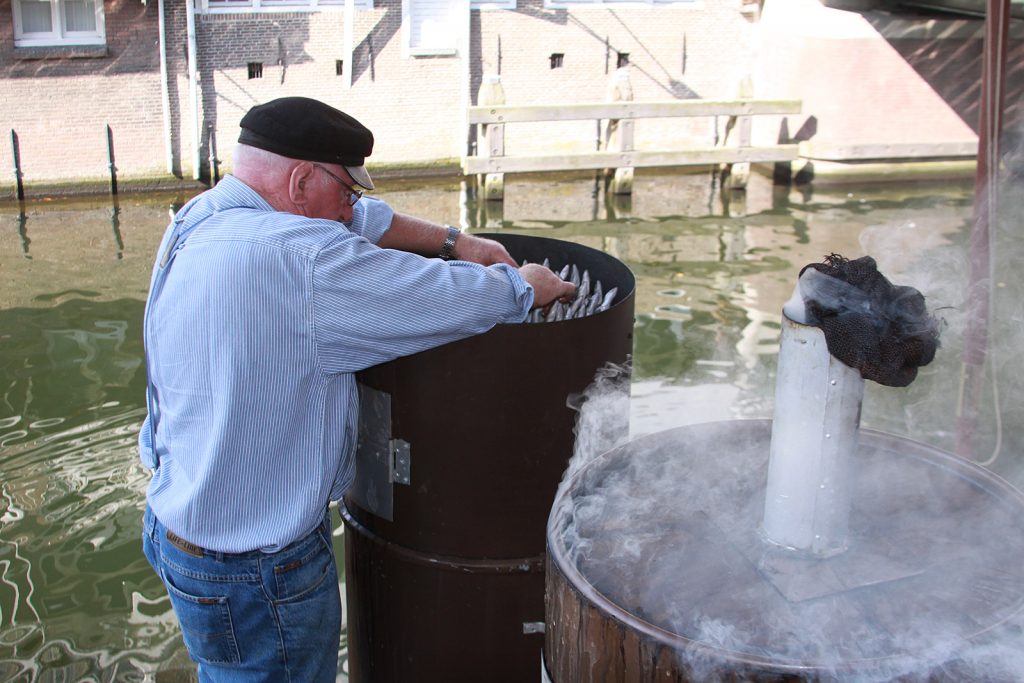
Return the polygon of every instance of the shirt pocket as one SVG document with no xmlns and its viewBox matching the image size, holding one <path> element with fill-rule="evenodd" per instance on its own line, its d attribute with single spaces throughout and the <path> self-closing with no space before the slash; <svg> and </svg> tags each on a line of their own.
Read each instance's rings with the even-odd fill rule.
<svg viewBox="0 0 1024 683">
<path fill-rule="evenodd" d="M 201 662 L 213 664 L 231 664 L 240 662 L 240 658 L 229 606 L 229 597 L 221 595 L 214 596 L 195 595 L 175 585 L 175 581 L 181 582 L 182 577 L 165 568 L 164 581 L 175 613 L 180 625 L 184 642 L 191 656 Z M 191 585 L 188 590 L 196 590 Z"/>
</svg>

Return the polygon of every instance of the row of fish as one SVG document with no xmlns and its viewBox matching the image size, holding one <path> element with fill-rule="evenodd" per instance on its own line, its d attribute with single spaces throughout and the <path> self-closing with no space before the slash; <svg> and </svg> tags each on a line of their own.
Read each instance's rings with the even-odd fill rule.
<svg viewBox="0 0 1024 683">
<path fill-rule="evenodd" d="M 532 310 L 525 321 L 529 323 L 552 322 L 586 317 L 607 310 L 615 300 L 618 290 L 616 286 L 605 292 L 600 281 L 592 280 L 588 270 L 580 271 L 576 264 L 566 264 L 559 272 L 551 267 L 549 259 L 545 259 L 543 265 L 559 275 L 560 279 L 570 281 L 577 287 L 575 299 L 567 303 L 556 301 L 546 307 Z M 522 265 L 529 263 L 524 261 Z"/>
</svg>

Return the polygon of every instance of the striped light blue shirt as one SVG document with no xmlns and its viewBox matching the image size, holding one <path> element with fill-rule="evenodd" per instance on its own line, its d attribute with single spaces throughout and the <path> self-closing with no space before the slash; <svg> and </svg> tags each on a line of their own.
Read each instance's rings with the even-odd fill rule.
<svg viewBox="0 0 1024 683">
<path fill-rule="evenodd" d="M 355 371 L 485 331 L 500 322 L 521 322 L 532 305 L 533 291 L 513 267 L 442 261 L 374 246 L 390 225 L 393 213 L 386 203 L 366 197 L 356 204 L 352 221 L 347 224 L 278 212 L 239 179 L 229 176 L 182 208 L 166 232 L 157 255 L 144 322 L 149 410 L 139 437 L 141 461 L 154 472 L 146 497 L 162 524 L 194 544 L 219 552 L 274 551 L 305 535 L 321 521 L 328 501 L 339 499 L 353 480 L 358 406 Z"/>
</svg>

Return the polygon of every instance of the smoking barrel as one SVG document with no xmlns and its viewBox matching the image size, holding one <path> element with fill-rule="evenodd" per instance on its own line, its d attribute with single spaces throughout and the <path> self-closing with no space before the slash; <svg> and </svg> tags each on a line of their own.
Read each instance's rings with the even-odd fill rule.
<svg viewBox="0 0 1024 683">
<path fill-rule="evenodd" d="M 545 662 L 553 683 L 735 681 L 1012 681 L 1021 680 L 1020 651 L 1024 586 L 1024 494 L 989 471 L 936 447 L 862 428 L 849 474 L 852 505 L 846 551 L 823 558 L 792 552 L 760 537 L 772 428 L 770 420 L 735 420 L 682 427 L 637 438 L 587 462 L 558 490 L 549 525 Z"/>
</svg>

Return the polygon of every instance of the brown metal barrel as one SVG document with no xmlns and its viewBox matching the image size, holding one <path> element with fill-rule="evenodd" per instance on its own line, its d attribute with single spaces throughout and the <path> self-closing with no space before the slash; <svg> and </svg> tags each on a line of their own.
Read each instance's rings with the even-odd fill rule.
<svg viewBox="0 0 1024 683">
<path fill-rule="evenodd" d="M 546 257 L 554 269 L 573 262 L 607 289 L 618 286 L 618 296 L 609 310 L 584 318 L 557 322 L 500 325 L 487 333 L 374 367 L 360 374 L 361 418 L 357 481 L 341 507 L 346 539 L 349 669 L 353 682 L 425 681 L 533 681 L 539 676 L 543 640 L 545 527 L 552 500 L 574 446 L 575 412 L 566 404 L 571 395 L 584 391 L 607 364 L 627 364 L 632 348 L 635 279 L 625 264 L 595 249 L 555 239 L 510 235 L 487 235 L 502 242 L 517 261 L 542 262 Z"/>
</svg>

